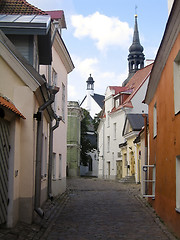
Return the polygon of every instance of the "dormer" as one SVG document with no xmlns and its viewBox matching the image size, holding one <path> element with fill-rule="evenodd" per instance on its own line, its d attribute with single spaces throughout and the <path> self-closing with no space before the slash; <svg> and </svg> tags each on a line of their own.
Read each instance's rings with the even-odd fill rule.
<svg viewBox="0 0 180 240">
<path fill-rule="evenodd" d="M 131 92 L 127 91 L 122 91 L 124 92 L 121 92 L 114 96 L 114 107 L 117 108 L 125 102 L 127 98 L 131 95 Z"/>
<path fill-rule="evenodd" d="M 39 65 L 50 65 L 52 60 L 51 39 L 51 17 L 47 15 L 0 15 L 0 28 L 16 47 L 19 52 L 27 59 L 34 68 L 38 71 Z M 46 51 L 43 50 L 46 49 Z"/>
</svg>

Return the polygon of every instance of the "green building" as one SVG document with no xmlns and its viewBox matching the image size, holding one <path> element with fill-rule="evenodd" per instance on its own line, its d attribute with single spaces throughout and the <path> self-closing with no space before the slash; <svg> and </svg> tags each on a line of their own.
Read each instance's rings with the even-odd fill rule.
<svg viewBox="0 0 180 240">
<path fill-rule="evenodd" d="M 68 121 L 67 140 L 67 176 L 72 177 L 80 176 L 80 148 L 81 128 L 82 112 L 81 107 L 80 107 L 78 102 L 74 101 L 69 101 L 68 104 Z"/>
</svg>

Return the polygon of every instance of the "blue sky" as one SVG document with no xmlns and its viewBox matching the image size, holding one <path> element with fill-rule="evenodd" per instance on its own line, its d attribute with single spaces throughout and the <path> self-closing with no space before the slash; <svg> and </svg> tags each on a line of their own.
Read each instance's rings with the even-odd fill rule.
<svg viewBox="0 0 180 240">
<path fill-rule="evenodd" d="M 62 33 L 62 37 L 72 58 L 75 68 L 68 76 L 68 100 L 72 100 L 81 102 L 86 94 L 86 81 L 91 73 L 95 81 L 95 93 L 104 94 L 107 86 L 112 85 L 121 85 L 128 75 L 128 62 L 127 64 L 128 49 L 132 42 L 134 24 L 135 6 L 137 6 L 138 24 L 141 44 L 144 48 L 145 59 L 154 59 L 162 38 L 168 17 L 168 5 L 167 0 L 113 0 L 109 1 L 105 0 L 26 0 L 30 3 L 43 10 L 64 10 L 67 27 Z"/>
</svg>

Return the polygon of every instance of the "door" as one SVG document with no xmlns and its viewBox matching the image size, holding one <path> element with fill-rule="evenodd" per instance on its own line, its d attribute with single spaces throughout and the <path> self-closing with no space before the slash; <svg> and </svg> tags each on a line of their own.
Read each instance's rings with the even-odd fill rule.
<svg viewBox="0 0 180 240">
<path fill-rule="evenodd" d="M 135 160 L 133 152 L 131 152 L 130 155 L 130 163 L 131 175 L 134 176 L 135 174 Z"/>
<path fill-rule="evenodd" d="M 5 223 L 7 218 L 7 214 L 8 196 L 8 169 L 9 153 L 10 149 L 9 142 L 9 133 L 10 135 L 9 128 L 9 123 L 3 119 L 0 118 L 0 224 Z"/>
<path fill-rule="evenodd" d="M 117 179 L 121 179 L 122 177 L 122 161 L 118 161 L 116 162 L 117 172 Z"/>
<path fill-rule="evenodd" d="M 110 177 L 110 162 L 106 163 L 108 164 L 108 177 Z"/>
</svg>

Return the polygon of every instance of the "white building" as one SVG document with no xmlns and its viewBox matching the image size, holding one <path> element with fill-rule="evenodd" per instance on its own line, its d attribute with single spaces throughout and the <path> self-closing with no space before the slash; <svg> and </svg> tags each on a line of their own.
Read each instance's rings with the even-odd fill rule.
<svg viewBox="0 0 180 240">
<path fill-rule="evenodd" d="M 84 98 L 80 105 L 81 107 L 85 109 L 90 113 L 90 117 L 91 117 L 90 121 L 91 123 L 95 116 L 101 112 L 104 105 L 104 96 L 99 94 L 94 93 L 94 81 L 90 73 L 90 76 L 86 82 L 87 82 L 86 96 Z M 89 154 L 91 158 L 91 161 L 89 162 L 89 166 L 85 168 L 83 167 L 80 168 L 84 170 L 82 172 L 81 170 L 81 175 L 83 175 L 88 174 L 94 176 L 98 176 L 98 164 L 99 166 L 98 157 L 98 153 L 96 148 L 94 148 Z M 87 133 L 88 138 L 93 145 L 96 144 L 96 135 L 94 131 L 93 125 L 92 124 L 89 128 L 89 130 Z"/>
<path fill-rule="evenodd" d="M 125 87 L 111 86 L 107 87 L 105 95 L 105 101 L 104 112 L 98 128 L 98 139 L 99 161 L 99 177 L 115 179 L 117 175 L 117 171 L 121 168 L 121 176 L 124 177 L 128 174 L 128 171 L 122 169 L 122 160 L 122 155 L 120 150 L 119 145 L 125 143 L 125 139 L 122 135 L 123 130 L 126 117 L 127 113 L 137 114 L 148 113 L 148 109 L 146 105 L 142 102 L 144 99 L 149 77 L 151 71 L 152 65 L 151 64 L 136 72 L 134 75 Z"/>
<path fill-rule="evenodd" d="M 91 117 L 93 118 L 102 110 L 104 103 L 104 95 L 102 95 L 94 93 L 94 81 L 90 73 L 90 76 L 86 82 L 87 82 L 86 96 L 85 96 L 80 105 L 81 107 L 85 109 L 89 112 Z"/>
<path fill-rule="evenodd" d="M 122 162 L 122 154 L 119 145 L 125 143 L 125 139 L 122 135 L 124 125 L 126 117 L 126 114 L 131 113 L 137 114 L 138 113 L 143 114 L 148 112 L 147 106 L 141 102 L 145 99 L 144 98 L 152 65 L 152 63 L 144 68 L 144 59 L 143 48 L 140 43 L 139 36 L 137 21 L 137 14 L 135 17 L 135 24 L 134 29 L 133 42 L 129 49 L 128 61 L 129 65 L 129 75 L 127 79 L 123 82 L 123 86 L 109 86 L 106 90 L 102 118 L 98 128 L 98 140 L 99 162 L 99 177 L 114 179 L 118 176 L 121 178 L 129 174 L 128 171 L 129 159 L 127 159 L 127 164 L 124 166 Z"/>
<path fill-rule="evenodd" d="M 59 91 L 56 96 L 55 101 L 52 107 L 56 115 L 56 119 L 50 127 L 49 131 L 53 136 L 53 141 L 52 152 L 49 153 L 49 173 L 51 176 L 49 179 L 48 188 L 48 192 L 49 196 L 60 194 L 66 190 L 66 176 L 67 154 L 67 121 L 68 123 L 67 114 L 67 95 L 68 79 L 68 75 L 74 68 L 73 63 L 61 36 L 62 29 L 66 28 L 66 24 L 63 10 L 58 11 L 47 11 L 46 13 L 50 15 L 52 20 L 51 30 L 52 56 L 52 64 L 48 66 L 41 66 L 40 70 L 41 74 L 44 74 L 49 84 L 55 86 L 59 87 Z M 62 120 L 56 126 L 58 119 Z"/>
</svg>

